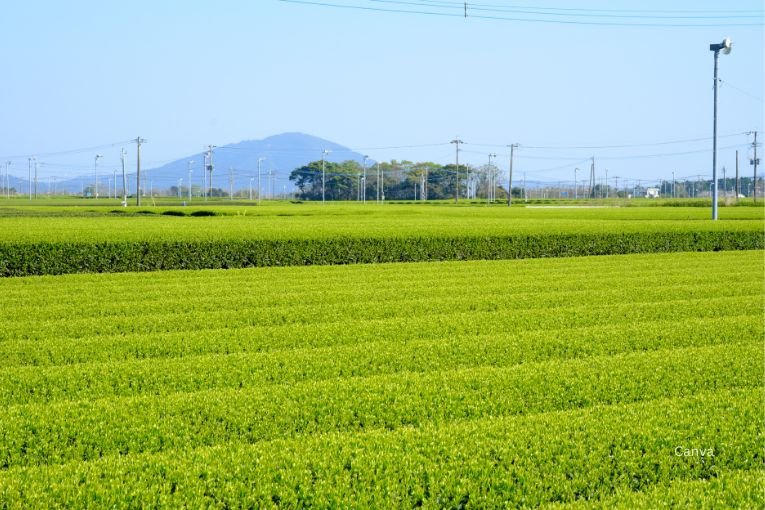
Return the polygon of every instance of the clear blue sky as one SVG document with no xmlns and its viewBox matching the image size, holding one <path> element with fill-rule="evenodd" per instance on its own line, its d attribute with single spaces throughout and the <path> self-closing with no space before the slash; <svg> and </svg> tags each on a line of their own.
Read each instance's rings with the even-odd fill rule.
<svg viewBox="0 0 765 510">
<path fill-rule="evenodd" d="M 207 143 L 220 145 L 297 130 L 361 150 L 377 160 L 403 159 L 453 162 L 454 149 L 447 143 L 457 135 L 466 142 L 461 159 L 480 166 L 493 151 L 505 167 L 509 143 L 521 143 L 515 170 L 541 180 L 573 179 L 573 167 L 588 168 L 582 160 L 595 155 L 599 172 L 607 167 L 611 175 L 648 179 L 711 173 L 713 57 L 707 46 L 730 35 L 735 45 L 731 54 L 720 57 L 719 134 L 730 135 L 763 128 L 763 3 L 755 0 L 720 2 L 698 0 L 610 2 L 595 0 L 530 2 L 521 0 L 468 2 L 478 7 L 538 6 L 578 10 L 545 12 L 586 14 L 590 16 L 529 15 L 537 18 L 579 22 L 708 23 L 713 27 L 636 27 L 511 21 L 496 19 L 454 17 L 346 9 L 269 0 L 212 2 L 199 0 L 134 1 L 130 2 L 28 0 L 4 4 L 0 48 L 2 75 L 0 82 L 0 158 L 14 157 L 11 172 L 25 177 L 27 155 L 40 154 L 41 174 L 72 175 L 92 168 L 94 152 L 104 153 L 104 166 L 117 165 L 121 144 L 70 155 L 47 155 L 53 152 L 93 147 L 141 136 L 149 140 L 144 152 L 147 167 L 200 152 Z M 453 12 L 436 8 L 451 1 L 410 0 L 414 4 L 360 0 L 324 0 L 329 3 L 393 9 Z M 742 171 L 752 173 L 746 157 L 748 137 L 739 135 L 720 138 L 719 167 L 734 168 L 733 146 L 742 149 Z M 537 146 L 626 145 L 701 138 L 699 142 L 613 149 L 532 149 Z M 760 13 L 756 18 L 723 18 L 743 9 Z M 373 150 L 366 148 L 438 144 L 434 147 Z M 622 18 L 591 16 L 609 14 L 594 9 L 615 9 Z M 490 16 L 521 17 L 513 13 L 482 11 Z M 760 23 L 749 27 L 725 25 L 739 22 Z M 652 155 L 679 152 L 697 153 L 659 157 Z M 655 16 L 679 16 L 671 21 Z"/>
</svg>

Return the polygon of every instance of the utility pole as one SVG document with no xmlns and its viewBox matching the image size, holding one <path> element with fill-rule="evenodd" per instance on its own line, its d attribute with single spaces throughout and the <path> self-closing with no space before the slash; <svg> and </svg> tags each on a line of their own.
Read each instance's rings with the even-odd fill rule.
<svg viewBox="0 0 765 510">
<path fill-rule="evenodd" d="M 595 160 L 594 156 L 590 159 L 592 160 L 590 172 L 589 187 L 590 185 L 589 192 L 589 198 L 595 198 Z"/>
<path fill-rule="evenodd" d="M 188 177 L 187 181 L 188 185 L 188 201 L 191 202 L 192 198 L 192 169 L 194 162 L 194 160 L 189 160 L 188 163 Z"/>
<path fill-rule="evenodd" d="M 121 163 L 122 174 L 123 194 L 123 206 L 127 207 L 127 184 L 125 168 L 125 162 L 126 152 L 124 148 L 122 148 L 120 153 Z"/>
<path fill-rule="evenodd" d="M 116 176 L 117 170 L 115 169 L 113 169 L 113 185 L 114 197 L 116 200 L 117 196 L 117 183 Z"/>
<path fill-rule="evenodd" d="M 736 203 L 740 202 L 739 201 L 740 188 L 739 175 L 739 153 L 737 149 L 736 152 L 736 161 L 735 159 L 736 164 L 735 169 L 736 169 L 735 186 L 735 193 Z"/>
<path fill-rule="evenodd" d="M 325 202 L 325 159 L 326 155 L 330 153 L 330 151 L 326 149 L 322 151 L 322 160 L 321 158 L 322 166 L 322 204 L 326 203 Z"/>
<path fill-rule="evenodd" d="M 753 197 L 755 204 L 757 201 L 757 167 L 759 163 L 759 160 L 757 156 L 757 149 L 758 145 L 757 140 L 758 131 L 753 131 L 746 134 L 753 134 L 754 138 L 752 145 L 754 152 L 754 156 L 750 163 L 754 166 L 753 185 Z"/>
<path fill-rule="evenodd" d="M 32 201 L 32 169 L 31 171 L 33 157 L 29 157 L 28 160 L 28 174 L 29 200 Z"/>
<path fill-rule="evenodd" d="M 366 178 L 367 180 L 366 172 L 367 168 L 366 163 L 367 165 L 368 156 L 364 154 L 363 159 L 363 171 L 362 186 L 363 184 L 362 193 L 362 201 L 365 205 L 366 201 Z"/>
<path fill-rule="evenodd" d="M 178 183 L 178 188 L 177 192 L 179 203 L 181 199 L 181 195 L 182 191 L 181 191 L 183 179 L 184 178 L 180 177 Z"/>
<path fill-rule="evenodd" d="M 213 160 L 213 149 L 217 147 L 214 145 L 208 145 L 208 149 L 207 153 L 208 157 L 208 162 L 207 169 L 209 172 L 209 195 L 212 199 L 213 193 L 213 183 L 212 179 L 214 167 Z"/>
<path fill-rule="evenodd" d="M 492 164 L 492 158 L 496 158 L 496 154 L 491 152 L 488 156 L 488 172 L 489 172 L 487 196 L 487 203 L 491 203 L 494 199 L 495 183 L 495 175 L 494 168 Z M 469 183 L 469 177 L 468 180 Z"/>
<path fill-rule="evenodd" d="M 575 200 L 578 200 L 578 189 L 577 176 L 578 168 L 575 168 L 574 171 L 575 177 L 574 181 L 575 193 Z"/>
<path fill-rule="evenodd" d="M 98 175 L 97 166 L 98 160 L 103 158 L 103 156 L 99 154 L 97 154 L 94 159 L 94 169 L 95 177 L 94 194 L 96 201 L 99 197 L 98 187 Z"/>
<path fill-rule="evenodd" d="M 730 54 L 732 47 L 732 43 L 729 38 L 725 38 L 722 43 L 716 44 L 710 44 L 709 50 L 714 52 L 714 90 L 713 121 L 713 146 L 712 169 L 712 187 L 711 191 L 712 199 L 712 220 L 718 220 L 718 188 L 716 168 L 717 150 L 717 119 L 718 79 L 718 62 L 720 50 L 725 54 Z"/>
<path fill-rule="evenodd" d="M 229 169 L 229 196 L 230 200 L 233 200 L 233 186 L 234 182 L 233 169 L 231 166 Z"/>
<path fill-rule="evenodd" d="M 137 172 L 136 203 L 137 206 L 141 206 L 141 194 L 142 190 L 141 185 L 141 165 L 140 152 L 141 144 L 146 141 L 139 136 L 136 139 L 137 153 L 136 168 Z"/>
<path fill-rule="evenodd" d="M 676 197 L 675 188 L 675 173 L 673 170 L 672 175 L 672 183 L 671 194 L 673 199 L 677 198 Z"/>
<path fill-rule="evenodd" d="M 262 193 L 261 182 L 261 168 L 262 162 L 267 158 L 259 157 L 258 160 L 258 165 L 257 188 L 257 201 L 258 205 L 260 205 Z"/>
<path fill-rule="evenodd" d="M 606 187 L 605 194 L 605 198 L 608 199 L 609 197 L 608 175 L 608 169 L 604 169 L 605 171 L 605 189 Z"/>
<path fill-rule="evenodd" d="M 208 186 L 207 185 L 207 177 L 208 155 L 206 151 L 203 155 L 203 166 L 202 171 L 203 177 L 202 196 L 204 201 L 207 201 Z"/>
<path fill-rule="evenodd" d="M 10 198 L 10 188 L 9 173 L 9 169 L 12 163 L 11 161 L 7 161 L 6 166 L 6 198 Z"/>
<path fill-rule="evenodd" d="M 455 182 L 455 204 L 459 203 L 458 202 L 459 196 L 459 154 L 460 150 L 459 148 L 460 144 L 465 143 L 457 137 L 449 143 L 455 144 L 456 154 L 456 159 Z"/>
</svg>

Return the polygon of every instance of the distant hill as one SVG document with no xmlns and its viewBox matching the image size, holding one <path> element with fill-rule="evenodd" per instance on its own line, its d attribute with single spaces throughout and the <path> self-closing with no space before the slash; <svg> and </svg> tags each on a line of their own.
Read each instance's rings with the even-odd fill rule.
<svg viewBox="0 0 765 510">
<path fill-rule="evenodd" d="M 293 187 L 288 178 L 291 171 L 321 158 L 323 150 L 330 150 L 325 160 L 335 162 L 350 160 L 362 162 L 364 156 L 334 142 L 302 133 L 285 133 L 258 140 L 248 140 L 216 147 L 213 151 L 213 186 L 228 192 L 232 176 L 234 190 L 248 190 L 252 179 L 253 190 L 257 190 L 258 158 L 265 158 L 261 164 L 261 184 L 264 197 L 291 191 Z M 192 185 L 201 187 L 203 183 L 204 152 L 198 152 L 181 158 L 159 167 L 142 169 L 142 178 L 146 192 L 151 188 L 164 194 L 171 187 L 181 185 L 182 189 L 187 189 L 189 165 L 191 160 Z M 55 182 L 56 192 L 81 193 L 83 188 L 89 190 L 93 179 L 79 177 Z M 10 186 L 27 195 L 29 183 L 26 179 L 11 175 Z M 105 171 L 101 174 L 100 195 L 107 196 L 107 182 L 111 174 Z M 128 169 L 129 191 L 135 193 L 135 169 L 132 165 Z M 39 182 L 40 195 L 48 191 L 48 180 Z"/>
<path fill-rule="evenodd" d="M 261 183 L 264 196 L 279 195 L 284 189 L 288 191 L 292 189 L 292 183 L 287 179 L 291 171 L 313 161 L 321 160 L 323 150 L 332 151 L 326 156 L 327 161 L 339 162 L 350 160 L 362 162 L 363 155 L 330 141 L 302 133 L 285 133 L 258 140 L 249 140 L 217 147 L 213 151 L 213 186 L 228 191 L 231 177 L 233 177 L 233 189 L 248 189 L 251 178 L 255 189 L 257 185 L 258 163 L 259 158 L 265 158 L 261 164 Z M 202 169 L 204 165 L 204 153 L 200 152 L 147 171 L 147 178 L 151 180 L 155 189 L 166 189 L 179 184 L 179 179 L 183 179 L 181 187 L 187 187 L 189 164 L 191 160 L 192 184 L 201 185 L 203 181 Z"/>
</svg>

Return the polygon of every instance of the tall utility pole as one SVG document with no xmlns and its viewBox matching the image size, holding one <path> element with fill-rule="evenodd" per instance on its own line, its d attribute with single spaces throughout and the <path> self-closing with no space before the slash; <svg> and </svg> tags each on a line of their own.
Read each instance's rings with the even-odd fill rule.
<svg viewBox="0 0 765 510">
<path fill-rule="evenodd" d="M 736 164 L 735 168 L 736 172 L 735 177 L 735 193 L 736 203 L 738 203 L 739 199 L 740 190 L 739 173 L 739 154 L 737 149 L 736 152 L 736 161 L 735 159 Z"/>
<path fill-rule="evenodd" d="M 752 145 L 754 151 L 753 158 L 750 162 L 754 166 L 753 185 L 753 199 L 756 204 L 757 198 L 757 167 L 759 163 L 759 160 L 757 156 L 757 149 L 758 145 L 757 140 L 758 131 L 753 131 L 746 134 L 753 134 L 754 138 Z"/>
<path fill-rule="evenodd" d="M 363 162 L 362 193 L 362 201 L 365 205 L 366 201 L 366 183 L 367 177 L 366 175 L 368 155 L 364 155 L 363 158 Z"/>
<path fill-rule="evenodd" d="M 203 166 L 202 171 L 203 177 L 202 196 L 204 201 L 207 201 L 207 188 L 208 190 L 207 181 L 207 177 L 208 155 L 206 151 L 203 155 Z"/>
<path fill-rule="evenodd" d="M 96 154 L 94 160 L 94 169 L 95 177 L 94 192 L 94 196 L 96 200 L 99 198 L 98 185 L 98 165 L 97 167 L 98 160 L 103 158 L 103 156 L 99 154 Z"/>
<path fill-rule="evenodd" d="M 673 170 L 672 175 L 672 182 L 671 195 L 674 200 L 676 198 L 675 187 L 675 173 Z"/>
<path fill-rule="evenodd" d="M 330 151 L 326 149 L 322 151 L 322 160 L 321 158 L 322 165 L 322 203 L 326 202 L 325 201 L 325 158 L 330 152 Z"/>
<path fill-rule="evenodd" d="M 124 148 L 122 148 L 120 153 L 121 163 L 122 174 L 123 194 L 123 206 L 127 206 L 127 184 L 125 168 L 125 162 L 126 152 Z"/>
<path fill-rule="evenodd" d="M 589 184 L 589 198 L 595 198 L 595 160 L 594 156 L 590 159 L 592 160 L 591 164 Z"/>
<path fill-rule="evenodd" d="M 208 149 L 207 153 L 208 159 L 207 169 L 209 172 L 209 195 L 212 199 L 213 193 L 213 184 L 212 177 L 214 168 L 213 159 L 213 149 L 217 147 L 213 145 L 208 145 Z"/>
<path fill-rule="evenodd" d="M 258 206 L 260 203 L 262 194 L 261 183 L 261 168 L 262 162 L 267 158 L 259 157 L 258 160 L 258 166 L 257 189 L 257 196 L 258 196 L 257 200 Z"/>
<path fill-rule="evenodd" d="M 732 46 L 730 39 L 726 38 L 719 44 L 710 44 L 709 50 L 714 52 L 714 95 L 713 118 L 713 150 L 712 173 L 712 220 L 718 220 L 718 191 L 716 169 L 717 143 L 717 108 L 718 86 L 718 66 L 719 54 L 721 50 L 726 54 L 730 53 Z"/>
<path fill-rule="evenodd" d="M 32 165 L 32 161 L 33 157 L 29 157 L 28 160 L 28 175 L 29 199 L 31 202 L 32 198 L 32 169 L 31 171 Z"/>
<path fill-rule="evenodd" d="M 194 164 L 194 160 L 189 160 L 188 163 L 188 177 L 187 181 L 188 185 L 188 201 L 191 202 L 192 198 L 192 168 Z"/>
<path fill-rule="evenodd" d="M 608 169 L 604 169 L 605 173 L 605 185 L 606 189 L 605 194 L 605 198 L 608 199 L 609 197 L 608 175 Z"/>
<path fill-rule="evenodd" d="M 578 190 L 577 173 L 579 169 L 575 167 L 574 171 L 575 177 L 574 181 L 575 193 L 575 200 L 578 200 Z"/>
<path fill-rule="evenodd" d="M 495 175 L 494 168 L 492 164 L 492 159 L 497 157 L 495 153 L 489 153 L 488 156 L 488 170 L 489 174 L 488 179 L 487 202 L 490 203 L 494 200 L 495 183 Z M 469 178 L 468 180 L 468 190 L 469 188 Z M 469 199 L 469 192 L 468 197 Z"/>
<path fill-rule="evenodd" d="M 460 144 L 465 143 L 457 137 L 449 143 L 455 144 L 456 154 L 455 184 L 455 204 L 458 203 L 459 195 L 459 154 L 460 150 L 459 148 Z"/>
<path fill-rule="evenodd" d="M 381 198 L 381 176 L 380 165 L 379 160 L 376 164 L 376 200 L 379 205 Z"/>
<path fill-rule="evenodd" d="M 141 195 L 142 191 L 141 184 L 141 163 L 140 152 L 141 144 L 146 141 L 139 136 L 136 139 L 137 156 L 136 157 L 136 171 L 137 175 L 136 177 L 137 181 L 136 192 L 136 205 L 141 207 Z"/>
<path fill-rule="evenodd" d="M 114 197 L 116 200 L 117 196 L 117 183 L 116 176 L 117 170 L 115 169 L 113 169 L 113 187 Z"/>
</svg>

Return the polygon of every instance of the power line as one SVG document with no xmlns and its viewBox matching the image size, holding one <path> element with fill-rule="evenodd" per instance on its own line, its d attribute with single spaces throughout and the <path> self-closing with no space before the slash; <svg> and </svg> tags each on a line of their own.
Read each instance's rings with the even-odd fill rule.
<svg viewBox="0 0 765 510">
<path fill-rule="evenodd" d="M 583 145 L 579 146 L 571 145 L 555 145 L 541 146 L 523 145 L 525 149 L 563 150 L 584 149 L 616 149 L 629 148 L 650 147 L 666 145 L 681 144 L 705 141 L 709 141 L 713 137 L 701 137 L 699 138 L 693 138 L 672 140 L 643 143 L 619 144 L 605 145 Z M 718 138 L 729 138 L 738 136 L 742 136 L 746 133 L 741 132 L 718 136 Z"/>
<path fill-rule="evenodd" d="M 714 11 L 715 15 L 701 14 L 688 15 L 687 11 L 652 11 L 605 9 L 563 8 L 516 6 L 490 6 L 486 4 L 471 2 L 429 2 L 422 0 L 366 0 L 375 3 L 401 5 L 410 5 L 420 7 L 429 7 L 445 9 L 462 10 L 466 4 L 469 11 L 491 12 L 521 14 L 536 14 L 548 16 L 557 16 L 628 19 L 649 19 L 664 20 L 687 19 L 748 19 L 761 17 L 763 11 L 740 11 L 734 14 L 729 11 Z"/>
<path fill-rule="evenodd" d="M 735 90 L 761 103 L 763 103 L 763 99 L 752 94 L 740 88 L 735 86 L 729 82 L 720 79 L 717 80 L 722 84 Z"/>
<path fill-rule="evenodd" d="M 557 11 L 580 11 L 603 12 L 623 12 L 646 13 L 682 13 L 689 12 L 688 10 L 656 9 L 614 9 L 567 7 L 551 7 L 535 6 L 532 8 L 539 9 Z M 417 0 L 418 2 L 439 5 L 459 6 L 461 9 L 465 2 L 472 8 L 475 6 L 488 5 L 477 2 L 466 2 L 454 0 Z M 763 9 L 697 9 L 692 12 L 705 13 L 763 13 Z M 491 5 L 491 7 L 508 9 L 515 8 L 528 8 L 528 6 L 508 5 L 500 7 Z M 367 0 L 393 3 L 397 3 L 397 0 Z"/>
<path fill-rule="evenodd" d="M 763 22 L 751 23 L 733 23 L 729 22 L 719 23 L 663 23 L 600 21 L 587 21 L 567 19 L 552 19 L 528 17 L 513 17 L 490 15 L 478 15 L 474 14 L 466 17 L 489 20 L 523 22 L 556 24 L 575 25 L 603 26 L 671 28 L 720 27 L 744 27 L 748 26 L 757 27 L 763 26 Z M 347 4 L 340 4 L 326 1 L 306 0 L 279 0 L 288 3 L 346 9 L 407 14 L 426 15 L 446 17 L 463 17 L 463 13 L 451 12 L 441 12 L 429 10 L 419 10 Z M 438 5 L 410 2 L 415 6 L 430 8 L 439 8 Z M 549 16 L 554 13 L 544 13 L 543 16 Z M 668 19 L 666 18 L 651 18 L 655 19 Z M 389 1 L 384 3 L 393 3 Z"/>
<path fill-rule="evenodd" d="M 45 157 L 67 155 L 96 151 L 97 150 L 107 148 L 112 148 L 115 146 L 135 142 L 135 138 L 130 140 L 118 141 L 113 143 L 90 147 L 55 152 L 41 153 L 34 153 L 11 156 L 0 156 L 0 159 L 21 159 L 31 157 L 34 155 L 38 157 Z"/>
</svg>

